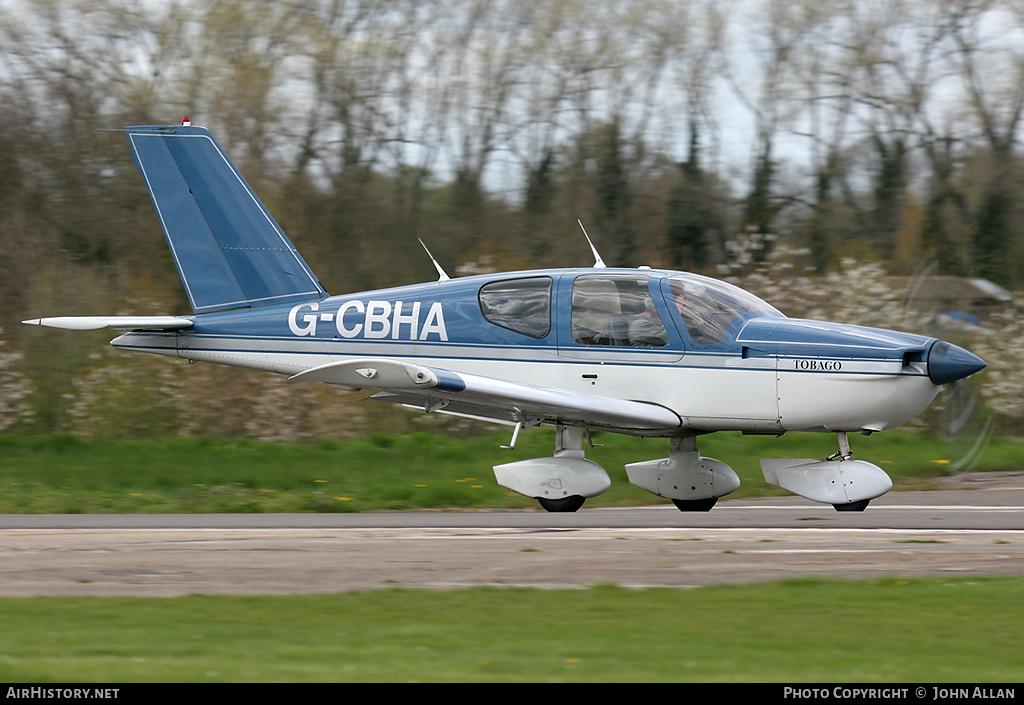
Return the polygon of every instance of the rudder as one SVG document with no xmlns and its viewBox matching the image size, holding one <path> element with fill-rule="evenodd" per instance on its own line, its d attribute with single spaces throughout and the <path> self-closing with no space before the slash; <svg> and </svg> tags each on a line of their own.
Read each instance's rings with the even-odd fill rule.
<svg viewBox="0 0 1024 705">
<path fill-rule="evenodd" d="M 194 312 L 199 313 L 325 298 L 327 292 L 270 214 L 206 128 L 191 126 L 136 126 L 125 128 L 137 167 L 143 176 Z"/>
</svg>

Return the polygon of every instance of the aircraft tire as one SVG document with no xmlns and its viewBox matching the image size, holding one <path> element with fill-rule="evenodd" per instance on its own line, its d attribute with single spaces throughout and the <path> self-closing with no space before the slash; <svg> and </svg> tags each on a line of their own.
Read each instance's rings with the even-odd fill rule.
<svg viewBox="0 0 1024 705">
<path fill-rule="evenodd" d="M 681 512 L 708 512 L 714 507 L 718 499 L 716 496 L 708 499 L 692 500 L 671 499 L 673 503 Z"/>
<path fill-rule="evenodd" d="M 835 504 L 833 505 L 836 510 L 842 512 L 863 512 L 871 500 L 862 500 L 860 501 L 843 504 Z"/>
<path fill-rule="evenodd" d="M 548 512 L 575 512 L 585 503 L 585 497 L 578 495 L 573 495 L 559 499 L 553 499 L 537 498 L 541 506 Z"/>
</svg>

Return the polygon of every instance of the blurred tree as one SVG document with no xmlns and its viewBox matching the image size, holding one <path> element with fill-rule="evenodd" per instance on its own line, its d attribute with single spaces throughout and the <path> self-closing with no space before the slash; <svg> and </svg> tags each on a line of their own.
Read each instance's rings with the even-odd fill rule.
<svg viewBox="0 0 1024 705">
<path fill-rule="evenodd" d="M 177 122 L 184 114 L 211 128 L 332 293 L 377 288 L 435 276 L 415 238 L 422 237 L 449 272 L 587 264 L 590 256 L 574 221 L 581 219 L 609 264 L 649 263 L 703 269 L 723 264 L 726 235 L 753 230 L 763 258 L 791 232 L 821 275 L 834 272 L 851 252 L 874 252 L 894 271 L 937 270 L 1013 283 L 1024 277 L 1024 206 L 1013 196 L 1024 180 L 1017 140 L 1024 100 L 1024 11 L 1016 0 L 648 0 L 623 4 L 612 0 L 289 0 L 173 0 L 160 4 L 123 0 L 7 0 L 0 8 L 0 248 L 0 325 L 32 386 L 39 428 L 65 428 L 73 381 L 102 364 L 89 357 L 92 338 L 43 336 L 17 322 L 49 313 L 181 313 L 189 310 L 149 199 L 119 130 L 125 124 Z"/>
<path fill-rule="evenodd" d="M 717 188 L 710 175 L 705 172 L 700 163 L 700 148 L 698 126 L 692 122 L 689 157 L 680 163 L 678 177 L 670 198 L 666 220 L 666 233 L 672 266 L 683 269 L 704 270 L 717 259 L 727 232 L 727 222 L 722 206 L 726 198 Z"/>
</svg>

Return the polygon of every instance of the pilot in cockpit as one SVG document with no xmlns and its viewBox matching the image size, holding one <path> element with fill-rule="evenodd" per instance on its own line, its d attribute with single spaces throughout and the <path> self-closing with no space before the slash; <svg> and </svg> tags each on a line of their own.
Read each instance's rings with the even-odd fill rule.
<svg viewBox="0 0 1024 705">
<path fill-rule="evenodd" d="M 708 302 L 707 291 L 698 283 L 696 292 L 691 291 L 692 296 L 688 305 L 685 286 L 695 286 L 691 283 L 685 284 L 677 278 L 670 281 L 670 287 L 676 310 L 681 318 L 693 342 L 699 345 L 706 345 L 719 341 L 724 333 L 724 329 L 719 328 L 710 318 L 711 314 Z"/>
<path fill-rule="evenodd" d="M 632 318 L 629 325 L 629 343 L 633 346 L 664 346 L 668 341 L 668 334 L 665 326 L 655 308 L 652 298 L 648 296 L 644 300 L 644 310 Z"/>
<path fill-rule="evenodd" d="M 670 288 L 676 309 L 680 316 L 684 316 L 685 302 L 685 285 L 677 279 L 675 279 L 670 281 Z"/>
</svg>

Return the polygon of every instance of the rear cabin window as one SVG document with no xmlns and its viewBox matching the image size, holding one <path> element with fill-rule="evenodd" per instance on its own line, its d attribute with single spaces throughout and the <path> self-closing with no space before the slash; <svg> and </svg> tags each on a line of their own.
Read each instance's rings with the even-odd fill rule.
<svg viewBox="0 0 1024 705">
<path fill-rule="evenodd" d="M 479 292 L 480 308 L 485 319 L 495 325 L 538 339 L 546 337 L 551 330 L 551 301 L 552 279 L 548 277 L 532 277 L 494 282 L 484 285 Z"/>
</svg>

